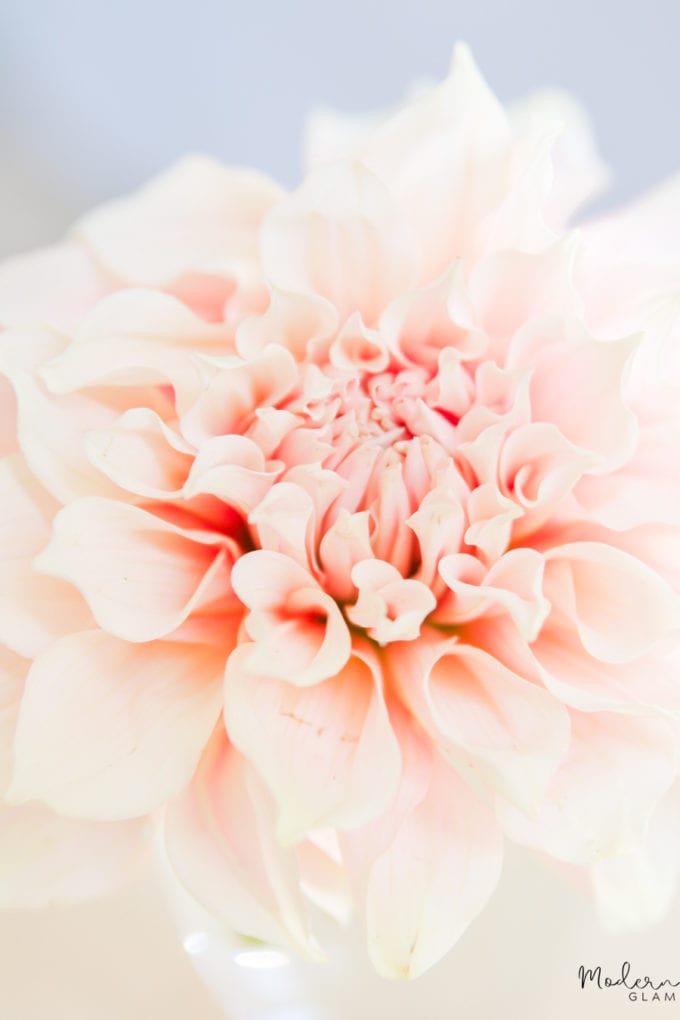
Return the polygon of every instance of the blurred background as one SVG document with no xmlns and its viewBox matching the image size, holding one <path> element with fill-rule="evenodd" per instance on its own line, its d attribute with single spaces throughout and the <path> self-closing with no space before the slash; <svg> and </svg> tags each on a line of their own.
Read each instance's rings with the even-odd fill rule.
<svg viewBox="0 0 680 1020">
<path fill-rule="evenodd" d="M 204 151 L 232 163 L 255 165 L 291 186 L 298 180 L 304 116 L 311 108 L 325 103 L 352 112 L 389 106 L 400 100 L 414 79 L 444 75 L 454 39 L 467 40 L 492 87 L 503 100 L 512 100 L 542 85 L 570 89 L 590 111 L 601 148 L 615 175 L 606 203 L 625 199 L 680 167 L 680 59 L 680 3 L 676 0 L 429 0 L 343 0 L 342 4 L 304 0 L 133 0 L 2 0 L 0 7 L 0 255 L 55 239 L 79 213 L 104 199 L 129 190 L 187 151 Z"/>
</svg>

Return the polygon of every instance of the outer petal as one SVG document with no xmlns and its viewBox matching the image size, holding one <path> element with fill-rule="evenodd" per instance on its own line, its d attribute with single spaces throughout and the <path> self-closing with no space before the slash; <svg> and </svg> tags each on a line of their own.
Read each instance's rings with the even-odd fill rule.
<svg viewBox="0 0 680 1020">
<path fill-rule="evenodd" d="M 172 383 L 177 404 L 180 410 L 194 400 L 199 390 L 199 374 L 193 358 L 199 353 L 226 354 L 233 349 L 232 330 L 223 324 L 206 323 L 175 298 L 153 290 L 131 289 L 119 291 L 103 300 L 79 323 L 73 342 L 59 355 L 44 365 L 40 373 L 52 393 L 61 394 L 96 385 L 131 387 Z"/>
<path fill-rule="evenodd" d="M 477 772 L 481 780 L 523 806 L 532 807 L 539 803 L 568 746 L 569 726 L 567 712 L 557 700 L 538 685 L 522 678 L 481 649 L 452 640 L 431 638 L 414 644 L 395 645 L 390 649 L 389 674 L 404 700 L 433 739 L 453 763 Z"/>
<path fill-rule="evenodd" d="M 496 811 L 506 833 L 517 842 L 542 850 L 559 859 L 578 864 L 591 863 L 604 856 L 629 852 L 641 846 L 652 811 L 674 782 L 677 768 L 677 750 L 670 726 L 660 720 L 599 712 L 586 714 L 572 713 L 572 741 L 568 756 L 554 779 L 543 807 L 532 815 L 524 815 L 516 808 L 499 801 Z"/>
<path fill-rule="evenodd" d="M 30 253 L 16 256 L 5 261 L 0 269 L 0 325 L 5 327 L 52 326 L 62 329 L 70 329 L 86 311 L 111 289 L 112 281 L 101 270 L 84 247 L 77 242 L 67 241 Z"/>
<path fill-rule="evenodd" d="M 419 282 L 429 282 L 442 272 L 456 256 L 470 253 L 475 247 L 481 222 L 503 197 L 505 187 L 510 130 L 503 110 L 482 79 L 466 46 L 460 45 L 455 48 L 450 75 L 445 82 L 387 121 L 374 135 L 360 157 L 387 185 L 407 213 L 413 234 L 419 244 Z"/>
<path fill-rule="evenodd" d="M 20 703 L 24 688 L 24 679 L 31 662 L 16 655 L 0 645 L 0 797 L 2 797 L 10 781 L 13 763 L 13 742 Z"/>
<path fill-rule="evenodd" d="M 137 874 L 151 846 L 152 832 L 147 820 L 129 820 L 117 822 L 88 822 L 65 818 L 40 805 L 13 807 L 0 804 L 0 908 L 34 909 L 83 901 L 111 893 Z"/>
<path fill-rule="evenodd" d="M 617 933 L 633 930 L 658 922 L 666 916 L 677 892 L 680 875 L 680 786 L 677 782 L 655 808 L 642 847 L 628 853 L 602 859 L 591 867 L 590 873 L 600 917 L 606 928 Z"/>
<path fill-rule="evenodd" d="M 661 297 L 679 289 L 680 269 L 680 173 L 627 207 L 586 225 L 582 231 L 583 242 L 577 272 L 578 287 L 586 302 L 589 324 L 596 334 L 608 339 L 645 327 Z M 677 370 L 678 363 L 676 356 L 673 360 Z"/>
<path fill-rule="evenodd" d="M 281 196 L 282 192 L 276 184 L 257 172 L 231 169 L 205 157 L 188 157 L 130 197 L 107 204 L 81 220 L 77 233 L 102 263 L 119 278 L 137 284 L 156 286 L 168 283 L 189 270 L 233 267 L 238 259 L 254 255 L 257 249 L 257 230 L 263 215 Z"/>
<path fill-rule="evenodd" d="M 411 276 L 411 251 L 399 212 L 389 192 L 373 174 L 359 163 L 339 163 L 317 168 L 308 178 L 300 190 L 279 205 L 266 219 L 262 235 L 263 266 L 268 279 L 278 288 L 301 293 L 315 293 L 330 300 L 344 317 L 357 310 L 368 325 L 373 324 L 386 304 L 406 287 Z"/>
<path fill-rule="evenodd" d="M 499 833 L 487 808 L 405 719 L 398 728 L 403 757 L 401 790 L 390 810 L 366 828 L 343 836 L 343 847 L 356 874 L 363 877 L 369 953 L 377 971 L 384 977 L 416 978 L 441 958 L 450 949 L 487 901 L 499 877 L 502 849 Z"/>
<path fill-rule="evenodd" d="M 228 742 L 224 734 L 218 731 L 203 757 L 193 783 L 168 809 L 165 824 L 165 840 L 170 863 L 180 881 L 207 910 L 223 919 L 228 926 L 239 933 L 271 943 L 290 946 L 306 955 L 318 955 L 305 915 L 294 850 L 281 848 L 275 837 L 275 811 L 270 796 L 250 765 Z"/>
<path fill-rule="evenodd" d="M 79 593 L 61 579 L 40 576 L 34 573 L 32 564 L 35 554 L 43 548 L 50 534 L 50 521 L 58 505 L 34 479 L 19 454 L 0 460 L 0 640 L 21 655 L 31 657 L 37 654 L 56 637 L 71 630 L 77 630 L 91 625 L 91 616 Z"/>
<path fill-rule="evenodd" d="M 545 591 L 551 602 L 573 620 L 584 646 L 590 654 L 606 662 L 619 663 L 630 661 L 670 634 L 680 632 L 680 598 L 661 577 L 635 557 L 605 544 L 594 542 L 577 542 L 553 548 L 546 553 Z"/>
<path fill-rule="evenodd" d="M 148 641 L 168 634 L 179 626 L 199 604 L 230 595 L 229 571 L 232 556 L 219 548 L 221 535 L 201 532 L 188 533 L 139 508 L 120 503 L 92 498 L 77 501 L 62 509 L 55 519 L 52 540 L 36 561 L 37 569 L 71 582 L 82 592 L 100 626 L 110 633 L 129 641 Z"/>
<path fill-rule="evenodd" d="M 161 805 L 189 781 L 218 716 L 224 654 L 212 648 L 181 643 L 154 642 L 140 646 L 128 644 L 97 630 L 62 637 L 35 661 L 29 673 L 18 722 L 15 747 L 15 770 L 9 796 L 14 803 L 40 798 L 56 810 L 70 816 L 103 820 L 136 817 Z"/>
<path fill-rule="evenodd" d="M 225 686 L 225 718 L 230 739 L 257 768 L 271 790 L 278 804 L 278 832 L 281 842 L 291 844 L 314 828 L 325 826 L 345 828 L 363 824 L 384 809 L 395 793 L 400 763 L 398 746 L 389 722 L 383 698 L 380 663 L 369 646 L 356 650 L 337 676 L 305 689 L 281 681 L 255 676 L 247 670 L 248 650 L 242 646 L 234 651 L 228 663 Z"/>
</svg>

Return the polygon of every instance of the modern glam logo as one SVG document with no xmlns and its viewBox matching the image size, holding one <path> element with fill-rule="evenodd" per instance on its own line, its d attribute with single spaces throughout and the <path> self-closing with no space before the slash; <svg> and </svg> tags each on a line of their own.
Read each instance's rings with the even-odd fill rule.
<svg viewBox="0 0 680 1020">
<path fill-rule="evenodd" d="M 579 967 L 578 976 L 581 988 L 585 989 L 587 985 L 594 986 L 599 989 L 622 988 L 627 990 L 629 1000 L 645 1002 L 676 1002 L 676 988 L 680 987 L 680 981 L 674 981 L 668 978 L 654 980 L 648 976 L 637 977 L 631 976 L 631 964 L 627 961 L 622 964 L 620 974 L 615 977 L 611 977 L 603 974 L 600 964 L 592 968 Z"/>
</svg>

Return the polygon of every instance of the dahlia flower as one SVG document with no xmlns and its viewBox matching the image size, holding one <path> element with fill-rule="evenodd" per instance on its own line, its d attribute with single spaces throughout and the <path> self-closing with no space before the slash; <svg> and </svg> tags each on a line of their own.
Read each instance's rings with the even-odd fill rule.
<svg viewBox="0 0 680 1020">
<path fill-rule="evenodd" d="M 680 334 L 680 180 L 627 209 L 572 231 L 573 214 L 606 180 L 585 120 L 571 99 L 546 93 L 506 111 L 489 92 L 465 47 L 457 47 L 449 78 L 388 118 L 354 124 L 331 114 L 316 116 L 308 143 L 309 170 L 300 188 L 289 194 L 259 173 L 188 158 L 136 194 L 88 214 L 60 245 L 8 261 L 0 271 L 0 545 L 3 562 L 0 583 L 0 903 L 12 906 L 78 899 L 108 891 L 137 868 L 160 831 L 172 870 L 190 893 L 235 932 L 317 956 L 314 911 L 362 917 L 370 956 L 382 975 L 417 977 L 447 952 L 486 903 L 499 878 L 504 838 L 561 861 L 591 887 L 606 923 L 621 928 L 656 919 L 671 903 L 680 859 L 678 636 L 680 632 Z"/>
</svg>

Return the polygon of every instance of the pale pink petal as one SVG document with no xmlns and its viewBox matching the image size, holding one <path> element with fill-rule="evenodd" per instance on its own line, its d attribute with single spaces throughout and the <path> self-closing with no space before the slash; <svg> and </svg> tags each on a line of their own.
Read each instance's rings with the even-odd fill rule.
<svg viewBox="0 0 680 1020">
<path fill-rule="evenodd" d="M 348 876 L 339 854 L 331 854 L 325 845 L 331 840 L 320 838 L 328 835 L 337 844 L 337 839 L 334 830 L 321 830 L 311 834 L 310 838 L 299 843 L 295 848 L 300 875 L 300 886 L 306 898 L 313 904 L 340 924 L 346 924 L 351 920 L 353 901 Z"/>
<path fill-rule="evenodd" d="M 40 652 L 56 637 L 64 633 L 92 625 L 91 615 L 79 593 L 63 580 L 35 575 L 33 568 L 33 558 L 45 545 L 50 535 L 51 518 L 59 506 L 32 476 L 25 463 L 18 454 L 0 460 L 0 640 L 21 655 L 32 657 Z"/>
<path fill-rule="evenodd" d="M 590 452 L 579 448 L 570 443 L 554 425 L 538 422 L 521 426 L 510 433 L 501 450 L 498 465 L 501 486 L 506 494 L 511 495 L 525 510 L 523 517 L 516 520 L 513 526 L 513 539 L 517 541 L 535 530 L 557 510 L 585 472 L 597 466 L 597 456 Z"/>
<path fill-rule="evenodd" d="M 370 517 L 367 511 L 352 514 L 341 508 L 334 523 L 325 531 L 321 540 L 319 553 L 324 577 L 324 588 L 337 599 L 342 600 L 350 598 L 355 594 L 355 588 L 351 578 L 352 567 L 361 560 L 369 558 L 372 554 L 370 538 Z"/>
<path fill-rule="evenodd" d="M 35 661 L 27 678 L 16 733 L 14 774 L 8 797 L 14 804 L 38 798 L 65 815 L 101 820 L 128 818 L 148 813 L 183 788 L 190 779 L 219 714 L 224 653 L 209 647 L 165 642 L 132 645 L 96 630 L 62 637 Z"/>
<path fill-rule="evenodd" d="M 428 285 L 398 296 L 385 310 L 380 318 L 380 328 L 391 350 L 404 362 L 434 368 L 445 352 L 455 353 L 461 361 L 483 355 L 486 345 L 486 338 L 477 328 L 477 322 L 470 304 L 461 263 L 456 261 L 443 274 Z"/>
<path fill-rule="evenodd" d="M 276 207 L 265 220 L 262 235 L 263 266 L 267 278 L 278 288 L 289 291 L 318 294 L 332 302 L 343 317 L 357 310 L 368 325 L 374 324 L 383 308 L 408 284 L 411 275 L 412 259 L 408 235 L 404 228 L 399 210 L 388 190 L 364 165 L 354 162 L 326 165 L 313 171 L 299 190 Z"/>
<path fill-rule="evenodd" d="M 342 841 L 364 894 L 369 955 L 382 977 L 416 978 L 445 955 L 485 905 L 499 878 L 502 850 L 499 832 L 488 809 L 458 776 L 416 732 L 408 721 L 398 727 L 403 759 L 401 790 L 392 807 L 365 830 L 346 833 Z"/>
<path fill-rule="evenodd" d="M 556 137 L 551 150 L 551 160 L 553 171 L 547 214 L 551 225 L 562 228 L 583 203 L 596 197 L 609 182 L 609 171 L 597 152 L 592 129 L 587 114 L 574 98 L 567 93 L 552 89 L 546 89 L 532 94 L 526 99 L 512 105 L 509 111 L 513 125 L 521 131 L 537 125 L 547 134 Z"/>
<path fill-rule="evenodd" d="M 228 734 L 236 747 L 254 764 L 274 795 L 278 810 L 277 836 L 288 846 L 317 827 L 330 826 L 341 829 L 361 825 L 385 808 L 395 793 L 401 759 L 383 700 L 380 662 L 369 645 L 354 650 L 352 656 L 336 676 L 311 687 L 301 688 L 282 681 L 254 675 L 248 668 L 248 647 L 238 647 L 229 659 L 225 683 L 225 717 Z"/>
<path fill-rule="evenodd" d="M 580 312 L 579 299 L 572 281 L 572 272 L 576 249 L 573 236 L 568 235 L 540 253 L 531 253 L 512 250 L 493 251 L 475 264 L 470 274 L 469 291 L 479 327 L 489 338 L 490 349 L 501 364 L 504 360 L 511 340 L 515 333 L 529 321 L 547 315 L 572 314 Z"/>
<path fill-rule="evenodd" d="M 657 405 L 655 409 L 645 407 L 637 448 L 631 459 L 616 473 L 605 475 L 594 475 L 583 477 L 574 491 L 579 503 L 585 508 L 591 517 L 607 527 L 623 530 L 650 523 L 680 524 L 680 472 L 669 470 L 680 448 L 680 424 L 676 416 L 677 392 L 674 386 L 662 402 L 658 391 L 652 395 Z"/>
<path fill-rule="evenodd" d="M 0 645 L 0 797 L 3 797 L 10 780 L 13 766 L 13 744 L 20 703 L 24 688 L 24 681 L 30 662 Z"/>
<path fill-rule="evenodd" d="M 642 847 L 625 854 L 619 854 L 601 859 L 591 866 L 590 875 L 599 915 L 606 929 L 618 933 L 635 930 L 657 923 L 667 916 L 677 892 L 680 875 L 680 787 L 677 782 L 656 806 L 652 814 Z"/>
<path fill-rule="evenodd" d="M 418 638 L 423 621 L 437 607 L 436 597 L 425 584 L 412 578 L 406 579 L 389 563 L 372 558 L 357 563 L 352 570 L 352 581 L 359 593 L 356 605 L 346 607 L 347 618 L 354 624 L 364 629 L 372 639 L 382 646 L 394 641 L 410 641 Z"/>
<path fill-rule="evenodd" d="M 318 950 L 309 929 L 299 885 L 300 878 L 294 850 L 280 847 L 275 835 L 275 808 L 271 797 L 252 767 L 228 742 L 225 736 L 218 732 L 205 753 L 191 786 L 167 808 L 165 823 L 165 843 L 170 863 L 178 879 L 205 908 L 236 932 L 272 944 L 289 946 L 307 956 L 318 956 Z"/>
<path fill-rule="evenodd" d="M 518 675 L 481 649 L 444 638 L 431 638 L 417 643 L 394 646 L 390 649 L 389 674 L 403 699 L 435 742 L 455 765 L 470 769 L 487 784 L 523 806 L 534 807 L 539 803 L 568 746 L 569 724 L 567 711 L 554 697 L 538 685 Z"/>
<path fill-rule="evenodd" d="M 86 494 L 116 495 L 120 490 L 92 467 L 85 454 L 83 436 L 84 430 L 110 425 L 117 413 L 97 391 L 57 397 L 49 393 L 40 377 L 41 363 L 59 353 L 64 347 L 63 337 L 46 331 L 26 333 L 13 330 L 2 333 L 3 343 L 0 347 L 0 372 L 4 372 L 12 386 L 16 408 L 16 435 L 18 444 L 32 471 L 45 487 L 62 503 Z"/>
<path fill-rule="evenodd" d="M 313 361 L 325 354 L 337 329 L 338 316 L 336 310 L 329 301 L 315 294 L 300 294 L 288 292 L 272 286 L 270 303 L 264 314 L 247 318 L 239 326 L 236 333 L 236 348 L 242 357 L 249 359 L 271 344 L 283 345 L 299 361 L 309 360 Z"/>
<path fill-rule="evenodd" d="M 228 168 L 208 158 L 195 156 L 184 159 L 133 195 L 110 203 L 92 212 L 80 222 L 76 232 L 101 263 L 122 280 L 152 286 L 168 284 L 189 269 L 234 269 L 240 259 L 255 256 L 257 249 L 257 231 L 263 215 L 282 197 L 281 189 L 261 173 Z"/>
<path fill-rule="evenodd" d="M 192 465 L 183 489 L 184 496 L 188 498 L 199 495 L 213 495 L 245 516 L 261 503 L 281 472 L 283 465 L 267 464 L 259 446 L 247 437 L 238 435 L 214 436 L 202 443 Z"/>
<path fill-rule="evenodd" d="M 314 538 L 315 510 L 312 496 L 302 487 L 291 482 L 283 481 L 270 488 L 250 513 L 249 523 L 254 529 L 260 549 L 273 551 L 285 555 L 298 563 L 306 570 L 311 570 L 314 560 Z"/>
<path fill-rule="evenodd" d="M 476 572 L 470 580 L 466 577 L 469 557 L 462 553 L 445 557 L 439 562 L 439 573 L 452 595 L 441 599 L 436 615 L 437 621 L 455 625 L 489 614 L 494 616 L 501 612 L 507 612 L 513 620 L 523 638 L 529 642 L 535 640 L 548 613 L 550 606 L 542 592 L 544 560 L 541 554 L 530 548 L 511 549 L 498 559 L 485 574 L 480 563 L 481 574 Z"/>
<path fill-rule="evenodd" d="M 150 498 L 161 499 L 180 494 L 193 462 L 193 448 L 163 422 L 157 412 L 138 406 L 127 411 L 108 427 L 90 430 L 86 437 L 86 452 L 91 463 L 124 490 Z"/>
<path fill-rule="evenodd" d="M 420 564 L 416 577 L 421 581 L 433 589 L 437 594 L 441 594 L 441 583 L 438 576 L 438 567 L 443 557 L 456 552 L 460 549 L 466 527 L 465 514 L 462 503 L 454 489 L 442 485 L 431 489 L 420 503 L 419 507 L 406 522 L 416 535 L 418 541 L 420 556 Z"/>
<path fill-rule="evenodd" d="M 385 371 L 390 361 L 390 356 L 386 345 L 379 331 L 365 326 L 359 313 L 353 313 L 344 325 L 330 347 L 329 354 L 330 363 L 341 369 L 355 372 L 379 373 Z"/>
<path fill-rule="evenodd" d="M 68 580 L 81 591 L 99 625 L 108 632 L 129 641 L 148 641 L 168 634 L 180 625 L 200 604 L 230 593 L 229 575 L 232 553 L 222 547 L 225 540 L 217 533 L 194 531 L 190 533 L 139 508 L 121 503 L 93 498 L 75 501 L 61 510 L 55 519 L 51 542 L 35 561 L 39 571 Z"/>
<path fill-rule="evenodd" d="M 5 261 L 0 270 L 0 325 L 5 327 L 52 326 L 62 329 L 70 329 L 87 310 L 112 288 L 113 283 L 91 257 L 85 247 L 77 241 L 66 241 L 31 253 L 18 255 Z"/>
<path fill-rule="evenodd" d="M 150 855 L 153 833 L 147 820 L 128 820 L 113 822 L 92 822 L 65 818 L 38 804 L 22 806 L 0 805 L 0 906 L 4 909 L 39 909 L 86 901 L 117 892 L 123 885 L 137 877 Z"/>
<path fill-rule="evenodd" d="M 626 207 L 588 224 L 582 230 L 582 246 L 577 268 L 577 285 L 586 302 L 589 324 L 597 334 L 609 339 L 637 330 L 646 325 L 655 302 L 662 296 L 677 290 L 680 261 L 679 227 L 680 221 L 680 175 L 676 175 Z"/>
<path fill-rule="evenodd" d="M 283 346 L 271 344 L 249 360 L 233 357 L 213 362 L 211 375 L 195 401 L 181 420 L 181 429 L 184 436 L 196 446 L 211 437 L 240 432 L 250 423 L 256 409 L 276 404 L 292 390 L 297 380 L 296 364 L 291 354 Z"/>
<path fill-rule="evenodd" d="M 512 500 L 502 494 L 495 483 L 487 482 L 473 489 L 468 500 L 467 509 L 469 524 L 464 536 L 465 543 L 477 547 L 488 564 L 494 563 L 506 550 L 511 538 L 513 522 L 522 515 L 522 509 Z"/>
<path fill-rule="evenodd" d="M 637 336 L 606 343 L 594 340 L 575 319 L 556 320 L 547 317 L 531 322 L 518 333 L 510 350 L 509 364 L 515 367 L 531 366 L 530 396 L 533 420 L 554 423 L 572 444 L 599 455 L 600 462 L 597 470 L 610 471 L 624 463 L 634 451 L 637 437 L 636 417 L 625 403 L 622 395 L 626 369 L 639 341 Z"/>
<path fill-rule="evenodd" d="M 248 669 L 254 673 L 285 680 L 300 686 L 316 683 L 337 674 L 348 660 L 351 649 L 350 634 L 337 603 L 319 588 L 313 577 L 301 566 L 289 557 L 277 552 L 258 550 L 242 556 L 233 567 L 231 581 L 236 595 L 251 610 L 245 621 L 246 631 L 253 640 L 246 660 Z"/>
<path fill-rule="evenodd" d="M 408 216 L 410 226 L 419 248 L 419 282 L 431 281 L 450 265 L 455 257 L 470 253 L 477 246 L 479 224 L 501 200 L 506 185 L 505 170 L 509 151 L 510 131 L 504 111 L 483 80 L 466 46 L 460 44 L 455 48 L 449 77 L 446 81 L 391 118 L 375 132 L 360 157 L 386 184 Z"/>
<path fill-rule="evenodd" d="M 543 806 L 530 815 L 499 799 L 497 813 L 505 831 L 515 841 L 546 852 L 559 859 L 578 864 L 592 863 L 605 856 L 632 851 L 642 844 L 652 812 L 674 781 L 677 768 L 677 750 L 671 727 L 662 720 L 601 712 L 584 714 L 571 712 L 572 737 L 569 752 L 553 781 Z"/>
<path fill-rule="evenodd" d="M 680 598 L 662 578 L 639 560 L 622 551 L 600 542 L 576 542 L 550 549 L 546 554 L 545 592 L 550 601 L 572 619 L 584 646 L 590 654 L 606 662 L 619 663 L 633 660 L 670 633 L 677 635 L 680 630 Z"/>
<path fill-rule="evenodd" d="M 41 375 L 52 393 L 61 394 L 96 385 L 124 387 L 171 383 L 174 388 L 177 403 L 180 408 L 188 407 L 198 393 L 200 381 L 197 366 L 191 357 L 200 352 L 225 354 L 233 349 L 232 330 L 226 325 L 206 323 L 173 296 L 146 289 L 121 290 L 103 300 L 79 323 L 73 342 L 61 354 L 41 367 Z"/>
</svg>

